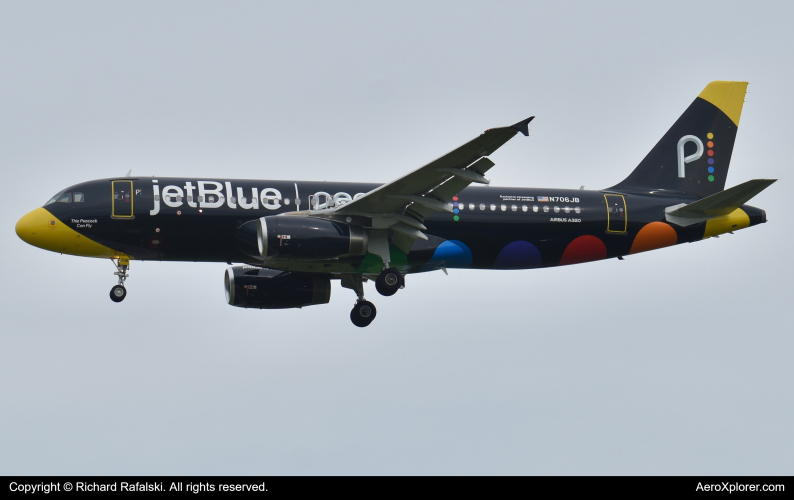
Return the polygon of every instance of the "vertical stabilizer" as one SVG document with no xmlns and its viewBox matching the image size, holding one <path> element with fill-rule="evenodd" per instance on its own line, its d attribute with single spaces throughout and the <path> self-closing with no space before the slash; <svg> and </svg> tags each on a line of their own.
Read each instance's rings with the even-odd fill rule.
<svg viewBox="0 0 794 500">
<path fill-rule="evenodd" d="M 611 188 L 618 191 L 656 191 L 660 190 L 683 192 L 702 198 L 720 192 L 724 188 L 748 82 L 714 81 L 706 87 L 656 145 L 626 179 Z"/>
</svg>

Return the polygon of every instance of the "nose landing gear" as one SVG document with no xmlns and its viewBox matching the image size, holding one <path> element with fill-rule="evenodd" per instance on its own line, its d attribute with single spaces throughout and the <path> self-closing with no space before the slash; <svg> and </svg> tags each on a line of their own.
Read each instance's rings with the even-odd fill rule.
<svg viewBox="0 0 794 500">
<path fill-rule="evenodd" d="M 125 298 L 127 293 L 125 287 L 121 285 L 116 285 L 111 289 L 110 293 L 110 297 L 113 302 L 121 302 Z"/>
<path fill-rule="evenodd" d="M 113 302 L 119 302 L 123 301 L 127 294 L 124 284 L 125 281 L 128 277 L 127 271 L 129 266 L 129 257 L 121 257 L 115 260 L 111 259 L 118 270 L 113 274 L 118 276 L 118 284 L 113 287 L 110 292 L 110 297 Z"/>
</svg>

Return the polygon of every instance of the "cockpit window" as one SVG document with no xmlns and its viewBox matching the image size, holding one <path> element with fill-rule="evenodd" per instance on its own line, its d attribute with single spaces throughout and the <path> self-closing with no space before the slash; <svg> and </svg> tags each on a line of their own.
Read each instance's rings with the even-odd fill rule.
<svg viewBox="0 0 794 500">
<path fill-rule="evenodd" d="M 84 197 L 83 193 L 77 192 L 73 193 L 69 192 L 64 192 L 56 195 L 48 201 L 45 205 L 46 206 L 56 202 L 61 203 L 84 202 Z"/>
</svg>

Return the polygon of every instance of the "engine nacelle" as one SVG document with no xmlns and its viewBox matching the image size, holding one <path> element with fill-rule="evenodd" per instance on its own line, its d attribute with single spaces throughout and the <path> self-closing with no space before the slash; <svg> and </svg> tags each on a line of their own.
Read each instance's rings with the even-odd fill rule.
<svg viewBox="0 0 794 500">
<path fill-rule="evenodd" d="M 342 257 L 363 255 L 367 253 L 367 236 L 365 231 L 360 227 L 334 221 L 310 217 L 288 216 L 269 216 L 260 218 L 257 223 L 257 243 L 259 255 L 264 258 L 272 257 L 303 260 L 321 260 Z"/>
<path fill-rule="evenodd" d="M 329 276 L 292 272 L 249 266 L 235 266 L 226 269 L 224 284 L 227 301 L 230 305 L 238 307 L 268 309 L 298 308 L 312 305 L 325 304 L 330 301 L 331 288 Z"/>
</svg>

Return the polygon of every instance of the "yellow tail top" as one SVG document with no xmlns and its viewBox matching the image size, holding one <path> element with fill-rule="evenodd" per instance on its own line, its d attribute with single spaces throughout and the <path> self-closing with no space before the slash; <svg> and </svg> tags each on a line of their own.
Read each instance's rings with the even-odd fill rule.
<svg viewBox="0 0 794 500">
<path fill-rule="evenodd" d="M 713 81 L 707 85 L 703 91 L 698 96 L 714 105 L 722 111 L 738 126 L 742 110 L 748 82 L 722 81 Z"/>
</svg>

